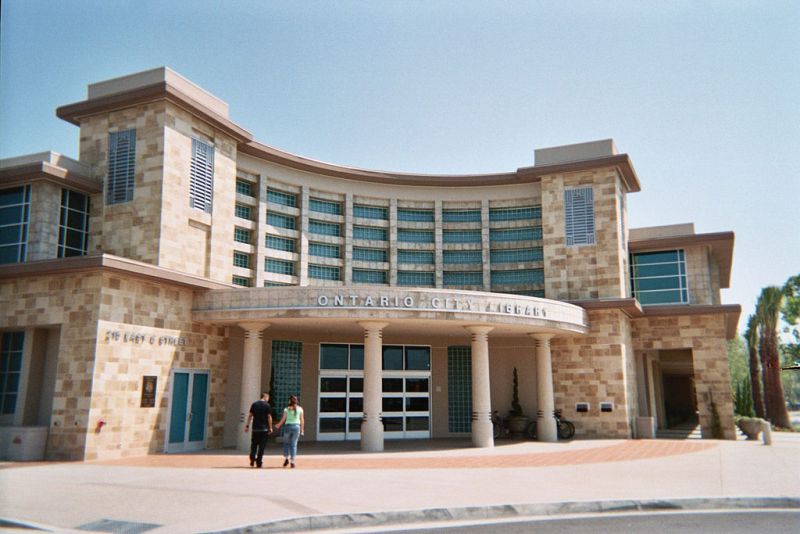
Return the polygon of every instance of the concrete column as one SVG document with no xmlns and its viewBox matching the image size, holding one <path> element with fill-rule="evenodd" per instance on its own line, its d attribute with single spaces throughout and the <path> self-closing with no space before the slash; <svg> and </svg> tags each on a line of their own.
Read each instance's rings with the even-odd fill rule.
<svg viewBox="0 0 800 534">
<path fill-rule="evenodd" d="M 363 321 L 358 324 L 364 328 L 364 369 L 363 392 L 363 410 L 364 414 L 361 429 L 361 449 L 366 452 L 382 452 L 384 447 L 384 437 L 383 426 L 380 416 L 382 409 L 382 331 L 389 323 L 383 322 Z"/>
<path fill-rule="evenodd" d="M 536 350 L 538 411 L 537 416 L 537 441 L 552 442 L 557 442 L 557 428 L 554 416 L 554 396 L 550 340 L 553 336 L 549 334 L 529 334 L 535 340 Z"/>
<path fill-rule="evenodd" d="M 466 326 L 466 330 L 471 333 L 472 377 L 472 403 L 473 407 L 472 422 L 472 441 L 474 446 L 484 448 L 490 448 L 494 446 L 493 429 L 491 418 L 491 397 L 489 365 L 488 333 L 494 328 L 489 326 Z"/>
<path fill-rule="evenodd" d="M 251 404 L 261 397 L 262 379 L 261 373 L 262 369 L 263 330 L 270 326 L 266 323 L 240 323 L 239 326 L 244 329 L 244 347 L 243 351 L 240 411 L 240 417 L 238 427 L 237 449 L 241 451 L 249 451 L 250 443 L 250 433 L 244 433 L 244 427 Z"/>
</svg>

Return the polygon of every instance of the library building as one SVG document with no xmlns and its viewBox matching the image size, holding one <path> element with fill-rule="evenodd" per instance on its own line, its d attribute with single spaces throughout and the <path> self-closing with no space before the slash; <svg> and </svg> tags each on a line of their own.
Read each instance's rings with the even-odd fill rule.
<svg viewBox="0 0 800 534">
<path fill-rule="evenodd" d="M 265 145 L 230 118 L 227 103 L 166 67 L 89 84 L 85 99 L 56 108 L 55 115 L 80 129 L 77 160 L 51 151 L 0 160 L 0 457 L 8 459 L 94 460 L 208 449 L 250 448 L 244 426 L 249 406 L 265 390 L 279 413 L 294 394 L 305 409 L 305 438 L 315 442 L 356 440 L 363 451 L 382 451 L 387 440 L 460 439 L 478 447 L 494 447 L 493 415 L 520 412 L 536 423 L 536 440 L 558 441 L 556 411 L 574 424 L 575 439 L 648 439 L 676 425 L 698 425 L 703 438 L 736 438 L 725 341 L 735 336 L 741 306 L 721 303 L 720 292 L 730 283 L 734 238 L 731 231 L 696 232 L 693 223 L 631 229 L 626 209 L 642 186 L 631 161 L 610 139 L 532 150 L 531 161 L 514 170 L 494 174 L 432 175 L 361 169 L 322 162 Z"/>
</svg>

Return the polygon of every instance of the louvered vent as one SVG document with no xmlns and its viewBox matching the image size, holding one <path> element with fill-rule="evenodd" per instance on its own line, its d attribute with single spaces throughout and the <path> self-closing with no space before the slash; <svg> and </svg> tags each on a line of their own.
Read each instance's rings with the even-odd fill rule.
<svg viewBox="0 0 800 534">
<path fill-rule="evenodd" d="M 133 199 L 134 183 L 135 148 L 135 129 L 125 130 L 126 131 L 110 132 L 109 140 L 108 178 L 107 182 L 106 199 L 106 204 L 114 204 L 128 202 Z"/>
<path fill-rule="evenodd" d="M 595 235 L 593 205 L 593 192 L 591 187 L 565 190 L 565 228 L 566 242 L 567 246 L 574 246 L 591 244 L 595 244 Z"/>
<path fill-rule="evenodd" d="M 190 207 L 210 213 L 212 212 L 213 190 L 214 147 L 196 139 L 192 139 L 192 154 L 190 168 Z"/>
</svg>

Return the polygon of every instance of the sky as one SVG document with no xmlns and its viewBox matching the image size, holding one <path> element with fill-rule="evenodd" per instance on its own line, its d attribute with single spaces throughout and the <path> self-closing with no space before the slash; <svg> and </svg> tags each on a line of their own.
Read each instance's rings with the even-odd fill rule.
<svg viewBox="0 0 800 534">
<path fill-rule="evenodd" d="M 508 172 L 534 164 L 534 149 L 613 137 L 619 151 L 631 156 L 643 189 L 627 198 L 631 228 L 693 222 L 698 233 L 732 231 L 736 233 L 731 288 L 722 290 L 723 303 L 742 305 L 741 326 L 752 311 L 762 286 L 783 284 L 789 276 L 800 273 L 800 1 L 506 1 L 315 1 L 3 0 L 0 22 L 0 158 L 50 150 L 77 158 L 79 130 L 55 116 L 55 107 L 84 100 L 87 84 L 165 65 L 229 103 L 231 119 L 252 133 L 257 141 L 299 155 L 340 165 L 388 171 L 453 174 Z"/>
</svg>

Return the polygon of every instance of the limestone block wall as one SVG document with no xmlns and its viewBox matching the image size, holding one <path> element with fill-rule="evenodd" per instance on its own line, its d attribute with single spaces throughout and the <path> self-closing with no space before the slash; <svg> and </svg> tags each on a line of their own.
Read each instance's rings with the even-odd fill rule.
<svg viewBox="0 0 800 534">
<path fill-rule="evenodd" d="M 56 460 L 74 460 L 134 456 L 163 451 L 166 437 L 170 370 L 174 368 L 201 369 L 210 371 L 207 441 L 209 447 L 222 447 L 225 413 L 224 399 L 227 376 L 227 342 L 225 328 L 196 325 L 191 322 L 192 293 L 191 289 L 150 282 L 135 277 L 95 273 L 20 278 L 0 284 L 0 300 L 7 304 L 0 314 L 0 329 L 59 325 L 60 333 L 46 458 Z M 157 375 L 156 408 L 140 408 L 143 375 Z M 163 339 L 185 337 L 185 344 L 173 345 Z M 98 432 L 96 427 L 101 420 L 107 424 Z"/>
<path fill-rule="evenodd" d="M 632 427 L 631 422 L 637 414 L 635 363 L 632 356 L 629 319 L 622 312 L 615 310 L 589 311 L 590 332 L 585 336 L 557 337 L 551 341 L 555 407 L 563 411 L 564 416 L 576 424 L 576 436 L 598 438 L 631 438 Z M 588 402 L 590 407 L 587 413 L 577 413 L 574 406 L 579 402 Z M 600 402 L 613 402 L 613 411 L 609 413 L 600 411 Z"/>
<path fill-rule="evenodd" d="M 715 288 L 713 283 L 711 265 L 713 264 L 707 247 L 703 246 L 701 247 L 689 247 L 685 249 L 685 256 L 690 303 L 695 304 L 719 304 L 719 289 L 717 280 L 717 287 Z M 716 299 L 713 297 L 716 293 Z"/>
<path fill-rule="evenodd" d="M 720 419 L 725 439 L 735 439 L 735 431 L 733 419 L 733 403 L 729 379 L 729 369 L 727 360 L 725 319 L 724 315 L 703 314 L 695 315 L 638 318 L 633 320 L 633 338 L 634 348 L 637 352 L 670 349 L 691 349 L 692 354 L 697 402 L 703 438 L 712 438 L 711 426 L 712 416 L 711 400 L 713 400 Z"/>
<path fill-rule="evenodd" d="M 91 200 L 89 251 L 104 252 L 153 264 L 158 264 L 162 194 L 162 171 L 164 156 L 164 140 L 165 102 L 155 102 L 82 119 L 80 131 L 80 161 L 91 168 L 93 176 L 103 180 L 105 190 L 107 183 L 109 132 L 136 128 L 136 148 L 133 201 L 106 206 L 104 193 L 92 195 Z"/>
<path fill-rule="evenodd" d="M 27 248 L 27 261 L 45 260 L 57 257 L 57 251 L 59 236 L 60 209 L 62 188 L 52 183 L 44 181 L 36 181 L 31 183 L 31 190 Z"/>
<path fill-rule="evenodd" d="M 74 460 L 83 458 L 89 425 L 94 367 L 94 356 L 97 339 L 97 318 L 101 298 L 102 278 L 94 274 L 75 274 L 70 276 L 46 276 L 4 280 L 0 285 L 0 299 L 4 304 L 0 309 L 0 328 L 21 329 L 25 327 L 60 325 L 60 336 L 55 385 L 52 397 L 52 408 L 46 458 L 56 460 Z"/>
<path fill-rule="evenodd" d="M 621 207 L 618 198 L 620 179 L 614 167 L 580 172 L 544 176 L 541 181 L 542 201 L 542 217 L 546 298 L 562 300 L 592 299 L 626 296 L 626 254 L 621 237 L 619 219 Z M 596 244 L 567 247 L 565 236 L 564 205 L 564 190 L 570 188 L 592 186 L 594 199 L 595 235 Z"/>
<path fill-rule="evenodd" d="M 231 282 L 233 268 L 235 191 L 236 175 L 236 142 L 230 137 L 212 128 L 186 111 L 171 104 L 167 104 L 164 133 L 165 149 L 163 164 L 163 207 L 160 219 L 160 231 L 161 239 L 157 265 L 225 282 Z M 190 207 L 190 164 L 193 137 L 214 146 L 214 171 L 213 208 L 210 214 Z"/>
</svg>

